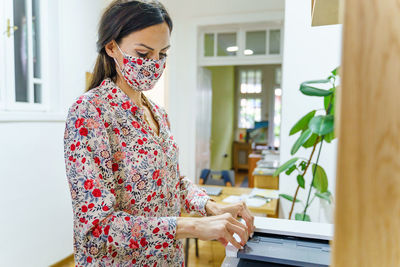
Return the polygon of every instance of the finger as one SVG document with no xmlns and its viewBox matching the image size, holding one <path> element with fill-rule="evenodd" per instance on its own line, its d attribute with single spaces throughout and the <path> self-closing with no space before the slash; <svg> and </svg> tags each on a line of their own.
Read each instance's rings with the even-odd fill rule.
<svg viewBox="0 0 400 267">
<path fill-rule="evenodd" d="M 255 221 L 255 219 L 250 210 L 247 211 L 251 219 L 251 223 L 252 227 L 251 228 L 251 232 L 254 233 L 256 227 L 255 226 L 254 219 Z"/>
<path fill-rule="evenodd" d="M 229 232 L 233 234 L 234 233 L 238 234 L 241 240 L 240 244 L 243 246 L 245 245 L 248 240 L 248 235 L 246 229 L 243 228 L 239 226 L 235 225 L 231 223 L 228 223 L 227 226 Z"/>
<path fill-rule="evenodd" d="M 244 215 L 247 226 L 248 224 L 249 232 L 250 234 L 254 233 L 255 228 L 254 223 L 254 217 L 251 213 L 249 209 L 245 203 L 245 207 L 244 211 L 245 215 Z"/>
<path fill-rule="evenodd" d="M 253 227 L 254 229 L 254 216 L 251 215 L 249 209 L 248 209 L 246 204 L 243 201 L 242 205 L 243 205 L 241 210 L 240 213 L 242 218 L 244 219 L 247 226 L 249 236 L 252 232 L 254 232 Z"/>
<path fill-rule="evenodd" d="M 238 227 L 239 227 L 243 230 L 246 235 L 245 239 L 241 238 L 242 239 L 245 241 L 243 242 L 247 242 L 249 234 L 248 235 L 248 231 L 247 226 L 240 222 L 236 219 L 231 216 L 231 214 L 225 214 L 228 215 L 224 218 L 230 223 L 237 226 Z"/>
<path fill-rule="evenodd" d="M 242 247 L 235 239 L 231 233 L 229 233 L 226 229 L 225 234 L 225 239 L 228 241 L 234 246 L 238 249 L 241 249 Z"/>
<path fill-rule="evenodd" d="M 242 228 L 246 235 L 246 237 L 247 239 L 245 239 L 246 241 L 247 242 L 249 236 L 248 232 L 249 233 L 247 225 L 245 225 L 241 222 L 235 219 L 231 220 L 229 220 L 230 222 L 239 227 Z"/>
<path fill-rule="evenodd" d="M 222 244 L 225 248 L 226 246 L 228 243 L 228 242 L 225 238 L 221 237 L 222 238 L 218 238 L 218 240 L 221 244 L 222 242 Z"/>
<path fill-rule="evenodd" d="M 255 227 L 254 224 L 254 218 L 249 212 L 249 211 L 246 212 L 247 214 L 245 218 L 246 225 L 248 226 L 249 235 L 252 235 L 254 232 Z"/>
</svg>

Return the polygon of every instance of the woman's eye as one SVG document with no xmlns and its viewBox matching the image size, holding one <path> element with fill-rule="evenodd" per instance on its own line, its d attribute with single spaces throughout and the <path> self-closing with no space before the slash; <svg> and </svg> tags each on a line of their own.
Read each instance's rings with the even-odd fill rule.
<svg viewBox="0 0 400 267">
<path fill-rule="evenodd" d="M 137 52 L 138 56 L 141 57 L 146 58 L 148 55 L 148 53 L 143 53 Z M 165 53 L 160 53 L 160 58 L 163 58 L 169 56 Z"/>
<path fill-rule="evenodd" d="M 141 57 L 145 58 L 146 57 L 148 53 L 144 54 L 139 52 L 137 52 L 138 56 Z"/>
</svg>

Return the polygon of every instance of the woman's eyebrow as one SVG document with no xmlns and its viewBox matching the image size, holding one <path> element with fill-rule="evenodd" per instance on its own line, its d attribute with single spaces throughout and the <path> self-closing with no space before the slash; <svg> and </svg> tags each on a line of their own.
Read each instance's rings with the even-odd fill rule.
<svg viewBox="0 0 400 267">
<path fill-rule="evenodd" d="M 142 43 L 137 43 L 136 45 L 144 46 L 145 47 L 153 51 L 154 49 Z M 164 50 L 170 47 L 172 45 L 169 45 L 164 48 L 160 50 Z"/>
</svg>

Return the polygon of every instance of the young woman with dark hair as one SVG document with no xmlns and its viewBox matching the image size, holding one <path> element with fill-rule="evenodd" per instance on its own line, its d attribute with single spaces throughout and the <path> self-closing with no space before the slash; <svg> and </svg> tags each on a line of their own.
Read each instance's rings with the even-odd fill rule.
<svg viewBox="0 0 400 267">
<path fill-rule="evenodd" d="M 165 67 L 171 32 L 173 27 L 171 19 L 164 6 L 157 1 L 131 0 L 118 0 L 111 3 L 102 16 L 99 27 L 97 47 L 99 53 L 89 88 L 75 100 L 69 109 L 64 136 L 64 150 L 67 176 L 71 193 L 74 218 L 74 253 L 76 266 L 184 266 L 184 259 L 182 238 L 195 237 L 204 240 L 217 239 L 225 245 L 230 242 L 238 248 L 244 245 L 254 230 L 253 217 L 244 203 L 229 205 L 219 205 L 188 179 L 179 174 L 178 145 L 173 139 L 167 112 L 141 92 L 152 89 L 162 74 Z M 188 212 L 194 212 L 205 217 L 180 217 L 182 207 Z M 242 242 L 237 242 L 233 237 L 234 232 L 240 236 Z M 245 225 L 237 221 L 238 215 L 246 221 Z"/>
</svg>

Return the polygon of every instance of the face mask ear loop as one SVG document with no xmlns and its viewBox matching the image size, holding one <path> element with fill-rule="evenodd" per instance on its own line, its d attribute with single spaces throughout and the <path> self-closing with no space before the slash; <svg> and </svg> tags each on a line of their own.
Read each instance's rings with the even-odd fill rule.
<svg viewBox="0 0 400 267">
<path fill-rule="evenodd" d="M 119 45 L 115 42 L 117 47 L 121 53 L 124 57 L 126 56 L 124 52 L 120 49 Z"/>
<path fill-rule="evenodd" d="M 118 62 L 115 58 L 113 58 L 118 67 L 120 72 L 122 72 L 122 70 Z"/>
<path fill-rule="evenodd" d="M 117 60 L 115 59 L 117 58 L 113 58 L 117 65 L 119 69 L 121 74 L 122 74 L 122 69 Z M 123 56 L 124 58 L 125 56 L 124 52 L 120 49 L 119 45 L 115 42 L 116 45 L 119 50 Z"/>
</svg>

